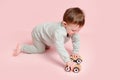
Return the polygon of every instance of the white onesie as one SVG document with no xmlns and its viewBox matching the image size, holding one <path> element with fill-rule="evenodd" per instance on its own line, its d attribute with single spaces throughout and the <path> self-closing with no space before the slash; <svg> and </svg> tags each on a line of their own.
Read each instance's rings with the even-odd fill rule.
<svg viewBox="0 0 120 80">
<path fill-rule="evenodd" d="M 79 51 L 80 41 L 79 34 L 77 34 L 77 33 L 71 36 L 68 36 L 66 30 L 64 26 L 62 26 L 61 22 L 57 22 L 59 23 L 48 23 L 37 25 L 33 30 L 31 34 L 32 34 L 33 45 L 28 45 L 26 44 L 22 46 L 21 51 L 28 53 L 43 53 L 45 50 L 46 46 L 54 46 L 58 52 L 63 61 L 66 62 L 70 61 L 70 58 L 68 53 L 64 46 L 64 45 L 70 38 L 72 39 L 73 49 L 73 53 L 78 53 Z"/>
</svg>

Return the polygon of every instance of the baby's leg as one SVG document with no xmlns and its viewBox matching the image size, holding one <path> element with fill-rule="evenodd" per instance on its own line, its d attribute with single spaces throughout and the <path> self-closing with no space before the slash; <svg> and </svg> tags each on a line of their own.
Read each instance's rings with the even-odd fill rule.
<svg viewBox="0 0 120 80">
<path fill-rule="evenodd" d="M 30 45 L 26 44 L 21 47 L 21 51 L 27 53 L 43 53 L 45 50 L 45 44 L 40 41 L 33 39 L 33 45 Z"/>
<path fill-rule="evenodd" d="M 33 54 L 31 53 L 43 53 L 45 50 L 45 44 L 40 41 L 33 39 L 33 45 L 23 44 L 25 45 L 17 45 L 16 49 L 13 55 L 16 56 L 20 54 L 21 52 Z"/>
</svg>

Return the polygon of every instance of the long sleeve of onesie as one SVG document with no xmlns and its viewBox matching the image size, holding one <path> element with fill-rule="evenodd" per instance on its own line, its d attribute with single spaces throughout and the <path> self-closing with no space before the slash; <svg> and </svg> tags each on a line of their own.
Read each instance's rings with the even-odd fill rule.
<svg viewBox="0 0 120 80">
<path fill-rule="evenodd" d="M 75 34 L 71 37 L 73 46 L 73 53 L 79 53 L 80 43 L 80 38 L 79 34 L 75 33 L 77 34 Z"/>
<path fill-rule="evenodd" d="M 56 29 L 54 38 L 55 40 L 54 44 L 56 48 L 56 49 L 58 52 L 60 56 L 63 60 L 65 62 L 71 61 L 70 60 L 70 59 L 69 55 L 64 46 L 64 34 L 61 33 L 61 30 L 57 30 Z"/>
</svg>

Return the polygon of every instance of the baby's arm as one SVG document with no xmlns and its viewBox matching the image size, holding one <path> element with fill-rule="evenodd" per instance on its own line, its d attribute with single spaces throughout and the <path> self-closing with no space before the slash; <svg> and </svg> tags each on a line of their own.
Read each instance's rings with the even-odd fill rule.
<svg viewBox="0 0 120 80">
<path fill-rule="evenodd" d="M 76 64 L 76 63 L 71 60 L 69 55 L 65 48 L 64 47 L 64 43 L 62 42 L 62 38 L 60 41 L 56 41 L 55 44 L 56 44 L 56 48 L 59 54 L 65 63 L 65 65 L 71 68 L 72 71 L 73 69 Z"/>
<path fill-rule="evenodd" d="M 75 34 L 71 37 L 73 46 L 73 52 L 74 54 L 72 55 L 77 54 L 79 53 L 80 45 L 80 38 L 79 34 L 75 33 L 77 34 Z"/>
<path fill-rule="evenodd" d="M 56 30 L 54 36 L 54 44 L 57 51 L 60 56 L 65 63 L 71 61 L 70 58 L 69 54 L 68 53 L 64 46 L 64 34 L 61 34 L 63 33 L 59 30 Z"/>
<path fill-rule="evenodd" d="M 57 31 L 55 32 L 54 41 L 55 39 L 54 43 L 55 47 L 59 54 L 62 59 L 69 68 L 70 66 L 72 70 L 76 64 L 76 63 L 71 60 L 69 55 L 67 51 L 64 46 L 64 37 L 60 31 Z"/>
</svg>

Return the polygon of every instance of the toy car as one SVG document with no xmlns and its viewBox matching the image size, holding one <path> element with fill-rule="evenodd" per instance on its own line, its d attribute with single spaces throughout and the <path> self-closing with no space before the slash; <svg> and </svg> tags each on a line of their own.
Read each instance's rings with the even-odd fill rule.
<svg viewBox="0 0 120 80">
<path fill-rule="evenodd" d="M 70 58 L 72 61 L 78 63 L 76 64 L 80 64 L 82 61 L 81 57 L 79 56 L 78 58 L 74 58 L 71 54 Z"/>
<path fill-rule="evenodd" d="M 72 61 L 77 63 L 74 67 L 72 71 L 75 73 L 78 73 L 79 72 L 81 67 L 80 64 L 82 61 L 81 57 L 79 55 L 79 58 L 75 58 L 72 56 L 70 56 L 70 58 Z M 71 71 L 71 67 L 70 67 L 67 65 L 66 64 L 65 71 L 70 72 Z"/>
</svg>

